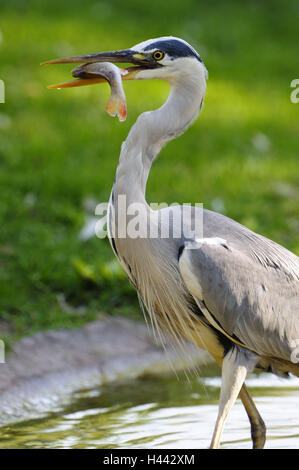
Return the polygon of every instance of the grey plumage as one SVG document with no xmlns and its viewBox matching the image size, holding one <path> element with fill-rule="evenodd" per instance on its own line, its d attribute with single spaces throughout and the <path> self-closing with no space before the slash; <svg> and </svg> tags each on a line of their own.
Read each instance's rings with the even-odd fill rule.
<svg viewBox="0 0 299 470">
<path fill-rule="evenodd" d="M 187 243 L 179 264 L 189 270 L 189 276 L 193 276 L 194 283 L 187 282 L 187 287 L 196 298 L 201 290 L 201 298 L 208 310 L 230 336 L 235 336 L 245 345 L 253 350 L 262 358 L 261 365 L 267 363 L 275 371 L 299 373 L 298 365 L 291 363 L 290 359 L 293 349 L 293 341 L 299 337 L 299 266 L 298 257 L 276 243 L 249 230 L 226 217 L 207 211 L 204 216 L 204 236 L 208 238 L 218 237 L 226 241 L 212 245 L 200 241 Z M 211 229 L 208 221 L 212 218 Z"/>
</svg>

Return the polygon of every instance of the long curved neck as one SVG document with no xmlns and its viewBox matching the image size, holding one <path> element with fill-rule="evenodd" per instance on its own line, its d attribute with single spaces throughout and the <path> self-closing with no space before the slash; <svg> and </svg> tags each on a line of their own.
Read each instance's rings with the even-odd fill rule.
<svg viewBox="0 0 299 470">
<path fill-rule="evenodd" d="M 113 191 L 111 196 L 108 220 L 109 236 L 114 251 L 132 282 L 135 286 L 150 315 L 151 321 L 159 331 L 161 327 L 171 332 L 180 344 L 182 336 L 186 335 L 188 339 L 196 341 L 189 333 L 194 329 L 194 322 L 198 322 L 198 318 L 190 320 L 193 314 L 186 306 L 185 298 L 187 294 L 182 284 L 178 269 L 175 263 L 178 247 L 168 239 L 151 237 L 147 229 L 160 222 L 155 219 L 148 219 L 148 215 L 154 215 L 145 201 L 146 182 L 152 163 L 165 143 L 183 132 L 186 128 L 195 118 L 200 110 L 205 91 L 205 71 L 203 67 L 198 66 L 197 72 L 176 79 L 171 84 L 171 90 L 168 100 L 162 107 L 155 111 L 142 114 L 130 131 L 127 140 L 123 143 Z M 136 221 L 133 213 L 137 206 L 131 203 L 138 203 L 143 206 Z M 196 340 L 200 347 L 205 347 L 196 336 Z M 139 235 L 135 237 L 136 233 L 131 231 L 134 226 Z"/>
<path fill-rule="evenodd" d="M 179 76 L 171 82 L 171 90 L 168 98 L 165 104 L 157 110 L 144 113 L 140 115 L 122 146 L 116 177 L 114 189 L 114 196 L 125 195 L 127 203 L 136 202 L 140 202 L 146 204 L 145 196 L 146 184 L 151 166 L 156 157 L 165 143 L 179 135 L 190 125 L 200 111 L 206 87 L 205 74 L 204 67 L 199 67 L 196 74 L 190 73 L 183 76 Z"/>
</svg>

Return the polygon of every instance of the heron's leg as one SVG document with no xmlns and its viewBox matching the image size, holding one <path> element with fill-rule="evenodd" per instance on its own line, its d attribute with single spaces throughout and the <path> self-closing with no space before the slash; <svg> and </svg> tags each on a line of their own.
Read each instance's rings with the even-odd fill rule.
<svg viewBox="0 0 299 470">
<path fill-rule="evenodd" d="M 258 411 L 252 399 L 244 382 L 239 394 L 248 416 L 251 426 L 251 433 L 253 444 L 253 449 L 263 449 L 266 439 L 266 428 L 265 424 Z"/>
<path fill-rule="evenodd" d="M 217 419 L 211 443 L 211 448 L 219 448 L 223 427 L 229 412 L 235 401 L 245 380 L 248 370 L 251 370 L 253 365 L 253 357 L 237 347 L 233 346 L 223 358 L 222 367 L 222 381 L 220 397 L 219 410 Z"/>
</svg>

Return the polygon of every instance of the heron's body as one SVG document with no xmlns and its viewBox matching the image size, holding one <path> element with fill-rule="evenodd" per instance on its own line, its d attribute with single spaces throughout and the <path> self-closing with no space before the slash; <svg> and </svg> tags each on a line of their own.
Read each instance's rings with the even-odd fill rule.
<svg viewBox="0 0 299 470">
<path fill-rule="evenodd" d="M 112 247 L 138 292 L 150 315 L 153 324 L 163 338 L 163 331 L 170 331 L 179 342 L 183 337 L 210 352 L 221 365 L 227 352 L 236 347 L 246 356 L 245 374 L 255 367 L 280 374 L 293 373 L 299 376 L 299 365 L 291 362 L 294 339 L 299 338 L 299 258 L 284 248 L 224 216 L 207 210 L 203 211 L 202 225 L 195 226 L 194 240 L 185 237 L 175 238 L 170 232 L 168 238 L 150 238 L 149 233 L 149 222 L 152 209 L 148 206 L 145 196 L 146 183 L 151 165 L 164 143 L 180 134 L 193 120 L 201 108 L 205 89 L 205 70 L 201 63 L 194 61 L 190 67 L 190 74 L 174 78 L 170 81 L 172 88 L 168 101 L 158 110 L 145 113 L 138 118 L 122 148 L 119 164 L 110 200 L 110 234 Z M 138 220 L 144 238 L 118 237 L 118 229 L 127 230 L 119 225 L 118 196 L 126 196 L 127 209 L 131 203 L 140 203 L 144 208 Z M 157 222 L 160 228 L 171 220 L 181 222 L 182 206 L 159 210 Z M 215 431 L 212 445 L 218 447 L 220 439 L 223 414 L 220 408 L 220 422 Z M 263 446 L 263 437 L 254 439 L 256 447 Z M 237 368 L 244 360 L 233 358 Z M 234 387 L 232 378 L 226 388 Z M 247 393 L 245 385 L 241 394 Z M 238 384 L 239 390 L 243 382 Z M 192 226 L 192 216 L 189 221 Z"/>
<path fill-rule="evenodd" d="M 193 208 L 189 218 L 182 218 L 183 205 L 153 212 L 145 200 L 146 183 L 151 166 L 163 145 L 183 132 L 196 117 L 202 106 L 206 85 L 206 70 L 197 52 L 184 41 L 176 38 L 160 38 L 147 41 L 127 50 L 62 59 L 61 62 L 84 62 L 97 61 L 132 62 L 139 66 L 133 71 L 128 68 L 128 73 L 136 79 L 160 78 L 170 82 L 171 91 L 167 102 L 158 110 L 141 114 L 122 147 L 108 212 L 109 235 L 113 249 L 146 306 L 153 323 L 163 337 L 164 330 L 171 332 L 179 341 L 184 337 L 210 352 L 222 367 L 222 382 L 219 411 L 211 446 L 218 447 L 225 419 L 239 393 L 250 420 L 254 447 L 263 447 L 265 440 L 265 426 L 244 384 L 247 373 L 255 367 L 281 374 L 293 373 L 299 377 L 299 364 L 292 355 L 299 339 L 299 258 L 281 246 L 222 215 L 211 211 Z M 129 225 L 138 224 L 139 236 L 130 235 Z M 136 203 L 139 209 L 138 222 L 134 221 Z M 194 185 L 200 187 L 200 179 L 205 175 L 199 175 Z M 169 232 L 166 238 L 161 235 L 165 227 Z M 177 236 L 182 224 L 186 230 Z"/>
<path fill-rule="evenodd" d="M 268 239 L 253 232 L 229 218 L 211 211 L 203 210 L 203 235 L 207 243 L 203 242 L 200 251 L 188 251 L 188 256 L 198 257 L 201 255 L 209 266 L 196 274 L 206 295 L 200 298 L 228 335 L 227 337 L 208 322 L 200 307 L 194 300 L 191 283 L 187 286 L 182 277 L 181 266 L 180 248 L 191 241 L 181 238 L 136 239 L 132 240 L 113 238 L 112 246 L 152 317 L 153 324 L 162 330 L 169 330 L 179 339 L 185 337 L 202 348 L 208 350 L 220 363 L 226 349 L 230 346 L 229 336 L 259 355 L 257 366 L 261 369 L 279 374 L 292 373 L 299 376 L 299 365 L 290 361 L 293 352 L 292 341 L 299 337 L 298 306 L 298 271 L 296 267 L 297 257 L 287 250 Z M 228 279 L 224 277 L 226 264 L 237 268 L 228 293 Z M 272 321 L 263 315 L 264 311 L 270 308 L 273 312 Z M 182 210 L 180 206 L 161 210 L 174 213 Z M 226 240 L 225 246 L 214 244 L 213 239 Z M 218 262 L 224 269 L 216 274 Z M 201 234 L 201 225 L 197 232 Z M 227 293 L 232 297 L 227 299 Z"/>
</svg>

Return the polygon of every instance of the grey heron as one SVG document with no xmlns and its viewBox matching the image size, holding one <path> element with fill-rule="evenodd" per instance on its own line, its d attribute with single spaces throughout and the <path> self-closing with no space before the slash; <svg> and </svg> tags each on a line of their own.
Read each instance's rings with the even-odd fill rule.
<svg viewBox="0 0 299 470">
<path fill-rule="evenodd" d="M 250 419 L 253 448 L 263 448 L 265 441 L 266 427 L 245 385 L 246 375 L 255 368 L 283 375 L 293 374 L 299 376 L 299 361 L 292 360 L 294 345 L 299 338 L 299 258 L 283 247 L 223 215 L 207 210 L 202 211 L 202 224 L 196 225 L 196 215 L 200 209 L 193 206 L 190 218 L 184 224 L 194 225 L 193 236 L 174 236 L 173 225 L 168 237 L 162 237 L 160 231 L 156 237 L 148 236 L 148 219 L 155 211 L 160 224 L 170 223 L 181 224 L 183 205 L 154 211 L 148 204 L 145 195 L 146 184 L 151 166 L 164 144 L 184 132 L 197 116 L 201 109 L 205 93 L 207 72 L 200 55 L 184 40 L 173 37 L 161 37 L 143 42 L 124 50 L 57 59 L 47 63 L 89 63 L 96 62 L 129 63 L 124 79 L 162 79 L 170 84 L 171 89 L 167 102 L 156 111 L 141 113 L 122 146 L 118 166 L 109 204 L 109 235 L 113 250 L 144 303 L 155 326 L 170 332 L 180 341 L 183 337 L 209 351 L 222 368 L 222 381 L 218 415 L 211 443 L 211 448 L 218 448 L 227 415 L 239 395 Z M 143 206 L 142 216 L 138 221 L 146 236 L 133 237 L 126 231 L 126 236 L 119 236 L 120 211 L 127 210 L 132 202 Z M 121 196 L 126 196 L 125 209 L 119 202 Z"/>
</svg>

